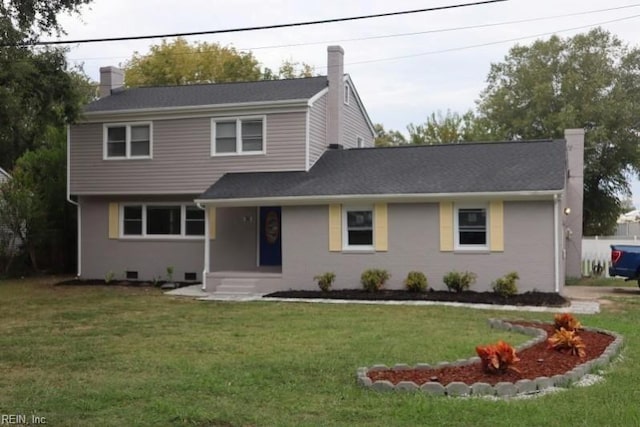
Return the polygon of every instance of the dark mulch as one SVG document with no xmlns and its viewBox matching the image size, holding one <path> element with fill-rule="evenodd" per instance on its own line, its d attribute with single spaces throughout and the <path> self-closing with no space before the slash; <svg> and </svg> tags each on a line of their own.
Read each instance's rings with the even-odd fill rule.
<svg viewBox="0 0 640 427">
<path fill-rule="evenodd" d="M 515 364 L 516 370 L 509 370 L 500 374 L 489 374 L 483 371 L 480 363 L 454 367 L 437 368 L 426 370 L 397 370 L 391 369 L 369 372 L 368 375 L 372 381 L 381 380 L 387 380 L 395 384 L 401 381 L 412 381 L 419 385 L 432 381 L 439 382 L 445 386 L 452 382 L 463 382 L 470 385 L 479 381 L 493 385 L 503 381 L 514 382 L 523 379 L 533 380 L 542 376 L 550 378 L 555 375 L 564 374 L 578 365 L 599 357 L 614 340 L 613 336 L 599 332 L 579 331 L 579 335 L 586 346 L 586 354 L 583 358 L 569 354 L 549 349 L 547 343 L 543 342 L 521 351 L 516 354 L 520 361 Z M 547 332 L 547 337 L 555 331 L 552 324 L 533 324 L 525 322 L 510 322 L 516 324 L 543 329 Z"/>
<path fill-rule="evenodd" d="M 163 281 L 160 281 L 154 284 L 153 282 L 136 280 L 113 280 L 108 282 L 108 283 L 101 279 L 71 279 L 55 283 L 55 286 L 112 286 L 135 287 L 160 287 L 167 282 Z M 174 281 L 178 288 L 188 286 L 194 285 L 194 282 L 180 282 Z"/>
<path fill-rule="evenodd" d="M 343 289 L 341 290 L 332 290 L 328 292 L 305 290 L 299 290 L 281 291 L 268 294 L 263 297 L 294 298 L 312 298 L 358 300 L 383 300 L 406 301 L 429 301 L 475 303 L 502 305 L 552 306 L 560 307 L 570 305 L 570 301 L 556 293 L 534 292 L 528 292 L 508 297 L 503 297 L 493 292 L 483 292 L 465 291 L 460 293 L 434 290 L 423 293 L 414 293 L 403 290 L 383 290 L 376 292 L 370 292 L 360 289 Z"/>
</svg>

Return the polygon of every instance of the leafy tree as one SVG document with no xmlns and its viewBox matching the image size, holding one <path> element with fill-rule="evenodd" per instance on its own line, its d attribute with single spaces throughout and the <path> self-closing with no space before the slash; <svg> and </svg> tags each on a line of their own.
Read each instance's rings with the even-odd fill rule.
<svg viewBox="0 0 640 427">
<path fill-rule="evenodd" d="M 38 267 L 38 251 L 47 246 L 51 254 L 74 247 L 65 244 L 75 231 L 73 209 L 65 205 L 65 149 L 66 138 L 64 125 L 78 118 L 83 103 L 92 97 L 95 92 L 82 70 L 68 73 L 64 49 L 34 48 L 28 45 L 38 40 L 42 34 L 64 34 L 57 17 L 62 13 L 78 13 L 81 6 L 91 0 L 2 0 L 0 4 L 0 166 L 7 170 L 12 170 L 13 178 L 0 189 L 0 222 L 11 227 L 27 249 L 34 267 Z M 64 230 L 56 235 L 53 230 Z"/>
<path fill-rule="evenodd" d="M 284 60 L 279 69 L 279 74 L 272 79 L 288 79 L 308 77 L 312 77 L 314 73 L 313 67 L 305 63 L 295 62 L 291 60 Z M 265 70 L 269 70 L 266 67 Z"/>
<path fill-rule="evenodd" d="M 216 83 L 242 81 L 269 80 L 288 78 L 309 77 L 313 75 L 313 69 L 310 65 L 289 60 L 282 63 L 277 74 L 272 70 L 266 67 L 262 70 L 256 58 L 249 52 L 239 52 L 235 48 L 222 46 L 216 43 L 197 42 L 191 45 L 185 38 L 179 37 L 170 42 L 163 41 L 158 45 L 151 46 L 149 54 L 143 55 L 135 52 L 132 58 L 125 63 L 125 83 L 129 86 L 145 86 L 178 85 L 204 83 Z"/>
<path fill-rule="evenodd" d="M 375 138 L 374 142 L 376 147 L 392 146 L 403 145 L 407 143 L 406 139 L 403 134 L 398 131 L 393 130 L 385 131 L 383 124 L 374 124 Z"/>
<path fill-rule="evenodd" d="M 0 42 L 4 46 L 38 40 L 39 34 L 58 34 L 64 33 L 58 21 L 58 14 L 63 13 L 77 13 L 82 5 L 90 3 L 91 0 L 4 0 L 0 2 Z"/>
<path fill-rule="evenodd" d="M 48 146 L 28 151 L 19 158 L 12 172 L 12 178 L 0 186 L 0 222 L 8 226 L 12 233 L 21 240 L 30 258 L 33 268 L 37 270 L 40 266 L 39 258 L 44 254 L 56 254 L 56 261 L 66 262 L 71 258 L 70 254 L 75 238 L 75 208 L 66 202 L 66 133 L 64 129 L 52 127 L 47 130 L 47 139 L 51 142 Z M 52 259 L 46 264 L 55 264 Z"/>
<path fill-rule="evenodd" d="M 251 53 L 238 52 L 234 47 L 223 47 L 216 43 L 197 42 L 191 46 L 185 38 L 177 38 L 171 42 L 163 41 L 158 45 L 151 46 L 150 53 L 141 56 L 137 51 L 125 65 L 125 81 L 128 86 L 177 85 L 199 83 L 213 83 L 258 80 L 263 76 L 258 62 Z"/>
<path fill-rule="evenodd" d="M 11 169 L 16 159 L 27 150 L 36 148 L 45 144 L 44 133 L 49 126 L 61 126 L 74 120 L 80 112 L 80 97 L 72 78 L 66 71 L 66 62 L 63 49 L 31 49 L 25 44 L 38 39 L 40 34 L 62 33 L 57 14 L 65 12 L 77 12 L 80 6 L 89 2 L 89 0 L 5 0 L 0 3 L 0 166 L 6 169 Z"/>
<path fill-rule="evenodd" d="M 71 74 L 66 71 L 66 61 L 62 50 L 45 50 L 37 53 L 25 48 L 0 48 L 0 166 L 8 170 L 12 168 L 15 161 L 24 151 L 36 149 L 47 144 L 45 135 L 49 127 L 61 127 L 77 118 L 86 95 L 78 83 L 81 78 L 79 73 Z"/>
<path fill-rule="evenodd" d="M 584 184 L 584 231 L 586 235 L 610 234 L 622 209 L 620 198 L 630 194 L 628 178 L 630 172 L 640 173 L 640 152 L 638 148 L 640 129 L 640 50 L 626 46 L 616 37 L 603 29 L 595 29 L 587 33 L 564 39 L 554 36 L 547 40 L 538 40 L 530 46 L 517 45 L 511 49 L 503 62 L 492 64 L 488 79 L 488 87 L 482 92 L 478 105 L 479 113 L 494 135 L 508 139 L 562 138 L 565 128 L 584 128 L 586 132 Z"/>
<path fill-rule="evenodd" d="M 415 144 L 426 144 L 430 145 L 435 144 L 468 142 L 469 141 L 477 141 L 491 139 L 490 135 L 483 122 L 478 119 L 471 110 L 462 115 L 448 110 L 444 116 L 441 111 L 433 113 L 429 116 L 424 124 L 416 125 L 410 123 L 407 127 L 410 137 L 410 143 Z"/>
</svg>

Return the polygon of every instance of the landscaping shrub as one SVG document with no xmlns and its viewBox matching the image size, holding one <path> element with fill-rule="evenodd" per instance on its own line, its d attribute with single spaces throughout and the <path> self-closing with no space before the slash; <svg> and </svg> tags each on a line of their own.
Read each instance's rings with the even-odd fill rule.
<svg viewBox="0 0 640 427">
<path fill-rule="evenodd" d="M 404 280 L 404 284 L 408 291 L 417 293 L 424 292 L 427 290 L 428 283 L 427 278 L 422 272 L 416 271 L 410 271 L 407 276 L 408 277 Z"/>
<path fill-rule="evenodd" d="M 554 326 L 557 331 L 564 329 L 568 331 L 576 331 L 582 328 L 581 324 L 575 317 L 568 313 L 562 313 L 554 315 Z"/>
<path fill-rule="evenodd" d="M 504 297 L 515 296 L 518 292 L 516 281 L 520 278 L 517 272 L 511 272 L 503 277 L 499 278 L 492 284 L 492 288 L 494 292 Z"/>
<path fill-rule="evenodd" d="M 465 290 L 468 290 L 471 284 L 475 283 L 477 276 L 475 273 L 466 271 L 462 272 L 453 271 L 446 274 L 443 278 L 443 280 L 449 291 L 461 292 Z"/>
<path fill-rule="evenodd" d="M 390 277 L 390 275 L 387 270 L 381 269 L 367 269 L 362 273 L 361 278 L 361 283 L 364 289 L 370 292 L 374 292 L 378 291 L 383 288 L 385 283 Z"/>
<path fill-rule="evenodd" d="M 518 371 L 518 369 L 513 365 L 520 360 L 517 356 L 514 348 L 508 344 L 500 340 L 495 345 L 479 346 L 476 347 L 476 352 L 480 358 L 483 370 L 488 373 L 495 374 L 503 373 L 509 370 Z"/>
<path fill-rule="evenodd" d="M 321 291 L 328 292 L 331 288 L 336 276 L 334 272 L 325 272 L 324 274 L 318 275 L 313 278 L 316 282 Z"/>
<path fill-rule="evenodd" d="M 585 348 L 585 344 L 583 343 L 582 338 L 577 335 L 575 330 L 567 330 L 563 328 L 559 328 L 548 340 L 548 348 L 565 352 L 581 357 L 581 358 L 586 356 Z"/>
</svg>

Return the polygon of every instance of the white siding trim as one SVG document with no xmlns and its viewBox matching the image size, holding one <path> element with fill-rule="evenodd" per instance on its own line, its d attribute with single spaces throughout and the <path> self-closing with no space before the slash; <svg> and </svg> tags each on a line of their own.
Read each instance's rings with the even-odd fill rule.
<svg viewBox="0 0 640 427">
<path fill-rule="evenodd" d="M 235 206 L 233 207 L 264 205 L 313 205 L 350 202 L 359 203 L 371 203 L 378 201 L 405 203 L 437 202 L 442 201 L 457 201 L 464 199 L 473 201 L 486 202 L 490 200 L 549 200 L 555 195 L 561 194 L 562 190 L 546 190 L 542 191 L 487 192 L 477 193 L 444 193 L 422 194 L 380 194 L 348 195 L 324 195 L 310 196 L 268 197 L 225 199 L 196 199 L 195 202 L 213 206 Z"/>
<path fill-rule="evenodd" d="M 309 99 L 308 103 L 307 103 L 309 107 L 313 106 L 314 103 L 323 96 L 328 93 L 328 87 L 326 87 L 311 98 Z"/>
<path fill-rule="evenodd" d="M 359 95 L 349 75 L 347 73 L 344 77 L 344 81 L 346 82 L 348 81 L 352 90 L 352 95 L 353 95 L 360 110 L 363 115 L 366 122 L 369 128 L 372 137 L 375 137 L 375 132 L 373 124 L 369 116 Z"/>
<path fill-rule="evenodd" d="M 305 117 L 306 122 L 305 127 L 305 171 L 309 171 L 310 167 L 310 131 L 311 133 L 310 124 L 310 106 L 307 110 Z"/>
</svg>

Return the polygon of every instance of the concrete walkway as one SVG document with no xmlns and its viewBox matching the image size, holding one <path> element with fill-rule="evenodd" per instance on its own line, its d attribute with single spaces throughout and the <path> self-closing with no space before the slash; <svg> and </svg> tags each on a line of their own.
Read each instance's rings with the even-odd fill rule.
<svg viewBox="0 0 640 427">
<path fill-rule="evenodd" d="M 201 301 L 268 301 L 314 303 L 339 304 L 395 305 L 424 306 L 442 306 L 461 307 L 490 310 L 545 312 L 555 313 L 560 312 L 568 312 L 576 314 L 594 314 L 600 312 L 600 304 L 597 297 L 591 298 L 581 298 L 572 296 L 566 291 L 569 287 L 565 288 L 565 296 L 571 300 L 571 305 L 567 307 L 547 307 L 479 304 L 472 304 L 449 302 L 423 301 L 361 301 L 326 299 L 271 298 L 262 298 L 263 294 L 243 295 L 217 295 L 203 291 L 200 285 L 194 285 L 165 292 L 166 295 L 189 297 L 195 298 Z M 582 291 L 582 294 L 576 289 L 573 293 L 580 295 L 586 295 L 588 291 Z"/>
</svg>

